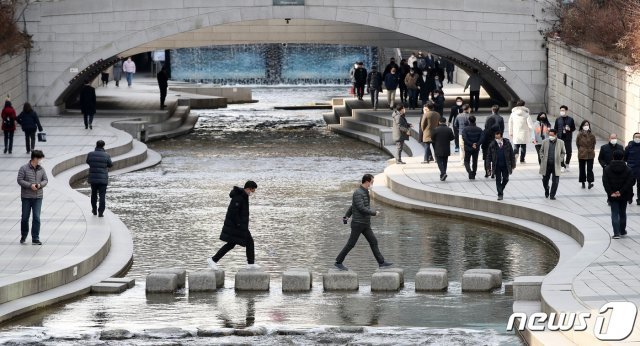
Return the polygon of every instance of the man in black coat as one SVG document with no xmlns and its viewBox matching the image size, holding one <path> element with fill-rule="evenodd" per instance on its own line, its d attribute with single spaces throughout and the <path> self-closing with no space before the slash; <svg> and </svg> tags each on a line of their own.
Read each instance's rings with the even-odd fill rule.
<svg viewBox="0 0 640 346">
<path fill-rule="evenodd" d="M 568 171 L 570 162 L 572 155 L 572 151 L 573 133 L 576 129 L 575 122 L 573 118 L 568 115 L 568 107 L 563 104 L 560 108 L 560 117 L 557 118 L 555 122 L 554 127 L 557 132 L 557 138 L 563 140 L 565 144 L 566 156 L 565 160 L 562 164 L 563 169 Z"/>
<path fill-rule="evenodd" d="M 516 167 L 515 153 L 509 140 L 503 137 L 503 132 L 499 130 L 494 133 L 494 140 L 489 144 L 487 160 L 489 163 L 489 169 L 491 176 L 495 178 L 498 196 L 498 201 L 503 199 L 504 190 L 509 180 L 509 176 Z"/>
<path fill-rule="evenodd" d="M 483 155 L 483 159 L 485 166 L 485 178 L 489 177 L 490 165 L 490 161 L 487 159 L 488 147 L 494 140 L 496 131 L 499 131 L 504 134 L 504 121 L 503 117 L 499 113 L 499 109 L 500 109 L 498 105 L 492 105 L 492 113 L 487 119 L 485 123 L 484 133 L 484 138 L 485 140 L 482 146 Z"/>
<path fill-rule="evenodd" d="M 614 234 L 612 238 L 617 239 L 627 234 L 626 227 L 626 205 L 632 203 L 633 199 L 633 188 L 635 184 L 635 178 L 631 170 L 623 160 L 625 154 L 620 150 L 613 151 L 613 159 L 610 163 L 604 170 L 602 179 L 605 190 L 607 194 L 607 199 L 611 207 L 612 219 L 612 225 Z"/>
<path fill-rule="evenodd" d="M 355 85 L 355 90 L 358 100 L 363 100 L 364 91 L 366 83 L 368 73 L 367 72 L 363 65 L 363 62 L 358 62 L 358 66 L 355 71 L 354 73 Z"/>
<path fill-rule="evenodd" d="M 478 158 L 480 149 L 484 140 L 484 132 L 480 127 L 476 126 L 476 117 L 472 114 L 469 118 L 469 125 L 464 128 L 461 134 L 462 135 L 465 149 L 464 164 L 470 180 L 474 180 L 476 175 Z M 471 158 L 473 160 L 470 165 Z"/>
<path fill-rule="evenodd" d="M 445 181 L 447 177 L 446 170 L 447 172 L 448 158 L 451 153 L 450 144 L 453 139 L 454 141 L 454 133 L 446 124 L 446 120 L 443 116 L 440 120 L 438 126 L 433 130 L 431 135 L 434 152 L 440 172 L 440 180 Z"/>
<path fill-rule="evenodd" d="M 167 70 L 165 66 L 163 65 L 161 69 L 157 74 L 157 79 L 160 91 L 160 108 L 163 109 L 166 107 L 165 104 L 165 100 L 167 95 L 168 83 L 169 78 Z"/>
<path fill-rule="evenodd" d="M 97 140 L 95 151 L 89 153 L 87 156 L 86 162 L 89 166 L 88 182 L 91 187 L 91 205 L 93 215 L 97 215 L 102 218 L 106 206 L 106 191 L 108 183 L 108 171 L 113 165 L 109 154 L 104 150 L 105 142 L 101 140 Z M 97 206 L 98 196 L 99 194 L 99 207 Z"/>
<path fill-rule="evenodd" d="M 94 116 L 96 112 L 96 98 L 95 89 L 91 85 L 91 81 L 87 79 L 81 91 L 80 96 L 80 100 L 81 110 L 84 116 L 84 121 L 85 129 L 92 128 L 92 123 Z"/>
<path fill-rule="evenodd" d="M 217 269 L 217 263 L 223 256 L 237 245 L 245 247 L 248 265 L 253 268 L 255 261 L 254 241 L 249 230 L 249 197 L 254 194 L 257 188 L 257 184 L 253 181 L 247 181 L 242 189 L 235 185 L 229 195 L 231 199 L 225 218 L 221 234 L 219 239 L 227 243 L 213 256 L 207 259 L 209 267 L 213 269 Z"/>
<path fill-rule="evenodd" d="M 617 134 L 610 134 L 608 143 L 601 146 L 598 158 L 599 163 L 603 169 L 606 168 L 613 159 L 613 153 L 619 150 L 624 152 L 624 149 L 622 145 L 618 143 Z"/>
<path fill-rule="evenodd" d="M 455 105 L 452 106 L 449 118 L 448 123 L 449 124 L 453 126 L 455 123 L 458 115 L 464 112 L 463 109 L 463 100 L 461 97 L 457 97 Z M 457 129 L 454 128 L 454 133 L 455 137 L 454 141 L 455 145 L 455 152 L 459 152 L 459 133 L 457 133 Z"/>
</svg>

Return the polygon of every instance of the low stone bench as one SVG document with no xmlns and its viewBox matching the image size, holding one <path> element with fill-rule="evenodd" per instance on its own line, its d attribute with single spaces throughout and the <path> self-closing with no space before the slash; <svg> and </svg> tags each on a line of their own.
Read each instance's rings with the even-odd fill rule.
<svg viewBox="0 0 640 346">
<path fill-rule="evenodd" d="M 470 273 L 468 271 L 463 274 L 462 281 L 462 292 L 486 292 L 491 291 L 494 287 L 494 283 L 491 274 L 485 273 L 474 272 Z"/>
<path fill-rule="evenodd" d="M 323 275 L 323 286 L 325 291 L 355 291 L 359 289 L 359 285 L 358 276 L 356 272 L 350 271 L 343 271 L 336 269 L 330 269 L 327 274 Z"/>
<path fill-rule="evenodd" d="M 541 286 L 545 276 L 522 276 L 520 277 L 516 277 L 513 283 L 513 291 L 514 301 L 541 301 Z"/>
<path fill-rule="evenodd" d="M 178 287 L 178 278 L 177 274 L 155 273 L 151 273 L 146 278 L 146 292 L 151 293 L 173 293 Z"/>
<path fill-rule="evenodd" d="M 448 287 L 448 273 L 446 269 L 442 268 L 421 268 L 416 275 L 415 282 L 415 291 L 445 291 Z"/>
<path fill-rule="evenodd" d="M 252 268 L 250 269 L 242 269 L 236 273 L 235 278 L 235 290 L 240 291 L 268 291 L 270 286 L 270 275 L 263 270 L 259 268 Z"/>
<path fill-rule="evenodd" d="M 400 274 L 394 271 L 377 271 L 372 275 L 371 282 L 371 291 L 397 291 L 401 288 L 401 283 Z"/>
<path fill-rule="evenodd" d="M 190 292 L 202 292 L 215 291 L 217 288 L 216 272 L 213 270 L 203 270 L 205 271 L 193 272 L 188 273 L 188 286 Z"/>
<path fill-rule="evenodd" d="M 399 274 L 400 276 L 400 287 L 404 287 L 405 280 L 404 279 L 404 271 L 402 268 L 398 268 L 392 267 L 394 268 L 389 268 L 377 269 L 376 272 L 394 272 Z"/>
<path fill-rule="evenodd" d="M 91 286 L 91 293 L 98 294 L 118 294 L 124 292 L 128 288 L 126 283 L 102 282 Z"/>
<path fill-rule="evenodd" d="M 186 284 L 186 274 L 187 274 L 186 270 L 182 269 L 174 268 L 162 268 L 160 269 L 155 269 L 150 272 L 150 274 L 176 274 L 177 276 L 177 282 L 178 288 L 184 288 Z"/>
<path fill-rule="evenodd" d="M 124 277 L 126 278 L 112 278 L 106 279 L 101 282 L 106 283 L 123 283 L 127 285 L 127 288 L 133 288 L 135 285 L 135 280 L 136 279 Z"/>
<path fill-rule="evenodd" d="M 467 273 L 482 273 L 491 275 L 493 288 L 500 288 L 502 285 L 502 274 L 501 270 L 493 269 L 470 269 L 464 272 Z"/>
<path fill-rule="evenodd" d="M 309 270 L 305 269 L 297 268 L 292 268 L 284 272 L 282 276 L 282 292 L 299 292 L 310 291 L 312 286 L 312 274 Z"/>
</svg>

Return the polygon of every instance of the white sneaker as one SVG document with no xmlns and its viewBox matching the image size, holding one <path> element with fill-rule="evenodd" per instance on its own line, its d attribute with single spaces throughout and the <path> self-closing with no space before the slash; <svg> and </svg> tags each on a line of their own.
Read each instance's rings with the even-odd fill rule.
<svg viewBox="0 0 640 346">
<path fill-rule="evenodd" d="M 567 171 L 563 166 L 561 169 L 561 173 L 565 173 Z"/>
<path fill-rule="evenodd" d="M 207 260 L 208 267 L 211 269 L 218 270 L 219 268 L 216 262 L 215 263 L 211 257 L 208 257 Z"/>
<path fill-rule="evenodd" d="M 255 264 L 247 264 L 246 267 L 246 269 L 254 270 L 261 269 L 261 267 L 259 265 Z"/>
</svg>

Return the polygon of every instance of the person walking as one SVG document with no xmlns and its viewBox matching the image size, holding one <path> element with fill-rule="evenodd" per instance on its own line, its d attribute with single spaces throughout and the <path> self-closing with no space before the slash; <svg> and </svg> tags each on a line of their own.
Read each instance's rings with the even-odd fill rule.
<svg viewBox="0 0 640 346">
<path fill-rule="evenodd" d="M 431 136 L 434 148 L 434 152 L 440 173 L 440 180 L 445 181 L 447 177 L 447 173 L 448 159 L 451 153 L 450 145 L 452 140 L 454 140 L 454 133 L 446 124 L 446 119 L 442 116 L 439 121 L 439 125 L 432 131 Z"/>
<path fill-rule="evenodd" d="M 36 131 L 42 132 L 43 129 L 40 123 L 39 118 L 37 114 L 33 109 L 31 105 L 28 102 L 23 105 L 23 110 L 20 114 L 16 119 L 17 123 L 20 124 L 22 129 L 25 134 L 25 140 L 26 150 L 27 154 L 31 152 L 35 147 L 36 135 Z"/>
<path fill-rule="evenodd" d="M 418 82 L 419 90 L 419 97 L 422 102 L 422 105 L 426 104 L 429 100 L 430 97 L 435 89 L 434 72 L 433 68 L 428 70 L 423 70 L 420 78 Z"/>
<path fill-rule="evenodd" d="M 458 133 L 459 152 L 461 165 L 464 166 L 465 150 L 464 140 L 462 136 L 462 131 L 464 131 L 465 127 L 469 125 L 469 119 L 471 108 L 468 104 L 464 104 L 462 108 L 463 108 L 463 112 L 458 115 L 453 125 L 454 129 L 454 133 Z"/>
<path fill-rule="evenodd" d="M 394 110 L 395 104 L 395 98 L 396 90 L 399 84 L 399 80 L 396 69 L 392 68 L 389 74 L 384 77 L 384 81 L 385 87 L 387 91 L 387 99 L 390 109 Z"/>
<path fill-rule="evenodd" d="M 533 124 L 530 115 L 529 109 L 525 106 L 525 102 L 521 100 L 518 100 L 515 107 L 512 110 L 511 116 L 509 117 L 508 126 L 510 136 L 514 145 L 514 150 L 517 157 L 519 154 L 519 159 L 521 164 L 525 163 L 525 160 L 527 143 L 532 142 L 536 139 L 532 136 Z"/>
<path fill-rule="evenodd" d="M 441 115 L 435 111 L 435 106 L 433 102 L 428 102 L 423 108 L 423 114 L 420 125 L 422 130 L 422 138 L 425 149 L 424 159 L 422 163 L 428 164 L 435 159 L 431 150 L 433 140 L 432 139 L 432 132 L 438 125 Z"/>
<path fill-rule="evenodd" d="M 463 92 L 467 92 L 466 91 L 468 87 L 470 91 L 470 103 L 472 108 L 474 112 L 478 112 L 479 106 L 479 97 L 481 86 L 483 81 L 479 74 L 478 70 L 474 68 L 470 77 L 467 80 Z"/>
<path fill-rule="evenodd" d="M 484 135 L 485 140 L 482 146 L 483 158 L 484 165 L 485 171 L 485 178 L 491 177 L 490 170 L 490 162 L 488 159 L 488 148 L 490 144 L 494 141 L 496 132 L 499 131 L 504 134 L 504 121 L 503 117 L 499 113 L 500 109 L 498 105 L 493 105 L 491 109 L 493 113 L 485 120 Z"/>
<path fill-rule="evenodd" d="M 377 110 L 379 97 L 379 94 L 382 90 L 382 74 L 377 70 L 377 66 L 373 65 L 371 69 L 372 71 L 368 74 L 366 83 L 367 87 L 367 91 L 370 95 L 373 110 Z"/>
<path fill-rule="evenodd" d="M 113 80 L 115 81 L 116 87 L 119 87 L 119 83 L 121 79 L 123 70 L 123 61 L 120 59 L 118 59 L 113 66 Z"/>
<path fill-rule="evenodd" d="M 365 174 L 362 178 L 360 187 L 353 192 L 352 199 L 352 204 L 343 218 L 345 224 L 351 217 L 351 233 L 347 243 L 336 258 L 334 266 L 343 272 L 349 270 L 343 263 L 349 252 L 355 247 L 360 235 L 364 235 L 370 246 L 376 260 L 380 268 L 384 268 L 394 265 L 385 260 L 378 247 L 378 242 L 371 228 L 371 216 L 378 216 L 381 212 L 371 209 L 369 190 L 375 180 L 372 174 Z"/>
<path fill-rule="evenodd" d="M 433 101 L 435 105 L 435 111 L 439 113 L 441 117 L 444 116 L 444 107 L 445 99 L 443 90 L 440 90 L 436 91 L 435 96 L 433 99 Z"/>
<path fill-rule="evenodd" d="M 556 130 L 558 135 L 558 139 L 562 139 L 565 143 L 566 148 L 566 161 L 562 163 L 562 171 L 568 171 L 571 158 L 572 158 L 572 149 L 573 133 L 576 129 L 575 122 L 573 118 L 568 115 L 568 107 L 563 104 L 560 108 L 560 116 L 556 119 L 554 127 Z"/>
<path fill-rule="evenodd" d="M 47 186 L 48 182 L 46 171 L 40 164 L 44 156 L 43 152 L 39 150 L 33 150 L 31 153 L 31 160 L 20 168 L 18 172 L 17 181 L 21 188 L 22 213 L 21 218 L 21 233 L 20 244 L 25 244 L 29 231 L 29 219 L 33 213 L 33 220 L 31 228 L 32 245 L 43 245 L 39 238 L 41 223 L 40 217 L 43 197 L 43 189 Z"/>
<path fill-rule="evenodd" d="M 540 155 L 540 151 L 543 141 L 548 137 L 548 133 L 551 128 L 551 124 L 550 123 L 545 112 L 540 112 L 538 115 L 534 124 L 534 143 L 536 151 L 537 157 L 539 164 L 541 163 Z"/>
<path fill-rule="evenodd" d="M 400 65 L 397 71 L 399 74 L 399 82 L 400 98 L 402 103 L 406 105 L 409 99 L 408 94 L 408 90 L 405 81 L 406 77 L 410 72 L 410 67 L 405 59 L 401 59 Z"/>
<path fill-rule="evenodd" d="M 599 163 L 603 169 L 612 161 L 613 157 L 613 152 L 618 150 L 625 151 L 622 145 L 618 143 L 617 135 L 614 133 L 610 134 L 608 143 L 601 146 L 598 158 Z"/>
<path fill-rule="evenodd" d="M 13 140 L 16 127 L 17 118 L 15 110 L 12 106 L 11 102 L 8 98 L 5 102 L 4 108 L 1 113 L 2 123 L 1 127 L 4 134 L 4 153 L 12 154 Z"/>
<path fill-rule="evenodd" d="M 624 160 L 632 171 L 637 183 L 636 193 L 637 197 L 636 201 L 637 205 L 640 205 L 640 133 L 636 132 L 633 136 L 633 140 L 629 142 L 624 152 Z"/>
<path fill-rule="evenodd" d="M 395 58 L 391 56 L 390 61 L 386 66 L 383 72 L 383 78 L 392 71 L 390 70 L 395 68 L 398 73 L 399 68 L 398 64 L 395 62 Z"/>
<path fill-rule="evenodd" d="M 94 116 L 96 112 L 96 103 L 97 105 L 95 89 L 91 85 L 91 80 L 87 79 L 81 91 L 80 96 L 80 100 L 81 112 L 83 113 L 84 123 L 85 129 L 92 129 L 92 124 Z"/>
<path fill-rule="evenodd" d="M 393 121 L 393 125 L 392 136 L 397 148 L 396 164 L 406 164 L 402 160 L 402 154 L 404 147 L 404 142 L 410 139 L 410 128 L 413 126 L 407 122 L 405 115 L 406 111 L 403 105 L 399 104 L 395 110 L 392 115 Z"/>
<path fill-rule="evenodd" d="M 476 126 L 476 118 L 474 115 L 470 115 L 468 119 L 469 123 L 461 132 L 465 149 L 464 150 L 465 155 L 464 158 L 464 165 L 470 180 L 474 180 L 477 172 L 477 168 L 478 158 L 481 146 L 484 141 L 484 132 L 480 127 Z"/>
<path fill-rule="evenodd" d="M 407 62 L 410 67 L 413 67 L 414 62 L 417 63 L 417 57 L 415 52 L 412 52 L 410 56 L 407 60 Z"/>
<path fill-rule="evenodd" d="M 626 213 L 627 204 L 632 203 L 633 197 L 633 187 L 636 183 L 636 179 L 633 174 L 632 170 L 626 164 L 623 160 L 625 154 L 621 151 L 617 150 L 613 152 L 613 159 L 610 163 L 604 170 L 602 178 L 604 188 L 607 194 L 607 200 L 611 209 L 613 233 L 612 239 L 617 239 L 627 234 L 626 227 L 627 220 Z"/>
<path fill-rule="evenodd" d="M 495 178 L 498 197 L 498 200 L 503 200 L 504 190 L 509 180 L 509 178 L 516 166 L 515 152 L 509 140 L 503 137 L 503 132 L 499 130 L 494 133 L 494 138 L 489 145 L 487 159 L 489 163 L 489 171 L 492 178 Z"/>
<path fill-rule="evenodd" d="M 364 89 L 366 84 L 367 76 L 368 75 L 367 71 L 364 67 L 363 62 L 358 62 L 358 66 L 354 72 L 355 84 L 355 89 L 356 95 L 358 100 L 363 100 L 364 93 Z"/>
<path fill-rule="evenodd" d="M 417 107 L 417 103 L 419 87 L 418 84 L 420 76 L 416 75 L 414 69 L 410 69 L 410 73 L 405 76 L 404 83 L 407 89 L 408 96 L 409 100 L 409 109 L 414 109 Z"/>
<path fill-rule="evenodd" d="M 455 105 L 452 106 L 449 117 L 448 124 L 449 125 L 453 127 L 455 138 L 454 142 L 455 146 L 455 152 L 459 152 L 459 140 L 458 138 L 459 134 L 456 129 L 454 125 L 456 121 L 459 114 L 463 113 L 463 100 L 461 97 L 457 97 L 456 100 Z"/>
<path fill-rule="evenodd" d="M 549 198 L 554 201 L 559 184 L 559 179 L 561 172 L 561 165 L 564 161 L 565 155 L 566 153 L 563 141 L 557 138 L 557 130 L 551 129 L 549 132 L 549 138 L 543 141 L 540 153 L 540 157 L 541 161 L 539 173 L 543 176 L 542 180 L 545 191 L 545 198 Z M 552 185 L 550 190 L 549 186 L 549 181 L 552 176 Z"/>
<path fill-rule="evenodd" d="M 229 195 L 231 199 L 226 214 L 220 237 L 226 244 L 222 246 L 214 256 L 207 259 L 208 266 L 212 269 L 218 269 L 217 264 L 220 260 L 224 256 L 237 245 L 241 246 L 246 248 L 246 255 L 249 268 L 257 267 L 255 264 L 255 256 L 254 241 L 249 229 L 249 197 L 254 195 L 258 185 L 253 181 L 247 181 L 242 188 L 234 186 Z"/>
<path fill-rule="evenodd" d="M 455 66 L 451 61 L 447 60 L 446 59 L 445 65 L 446 63 L 446 68 L 445 66 L 446 71 L 447 79 L 448 84 L 453 84 L 453 78 L 455 67 Z"/>
<path fill-rule="evenodd" d="M 108 182 L 108 175 L 109 169 L 113 166 L 110 155 L 104 150 L 105 142 L 102 140 L 98 140 L 94 151 L 89 153 L 87 156 L 86 162 L 89 166 L 88 182 L 91 187 L 91 200 L 92 214 L 103 218 L 104 211 L 106 207 L 106 193 Z M 98 205 L 98 196 L 99 198 L 99 208 Z"/>
<path fill-rule="evenodd" d="M 594 179 L 593 166 L 595 155 L 596 136 L 592 134 L 590 124 L 586 119 L 580 124 L 580 130 L 576 138 L 576 146 L 578 150 L 579 168 L 579 181 L 583 189 L 585 188 L 585 182 L 588 182 L 588 189 L 593 188 L 594 184 L 593 185 Z"/>
<path fill-rule="evenodd" d="M 160 109 L 164 109 L 166 106 L 165 107 L 165 102 L 167 94 L 169 76 L 165 65 L 163 65 L 161 69 L 157 74 L 157 80 L 160 91 Z"/>
<path fill-rule="evenodd" d="M 358 62 L 356 62 L 351 68 L 349 72 L 350 79 L 352 87 L 351 93 L 355 96 L 353 97 L 357 97 L 356 91 L 356 87 L 355 72 L 358 67 Z"/>
<path fill-rule="evenodd" d="M 136 72 L 136 65 L 132 60 L 130 56 L 123 64 L 123 71 L 125 72 L 126 78 L 128 85 L 128 87 L 131 87 L 132 83 L 133 76 Z"/>
</svg>

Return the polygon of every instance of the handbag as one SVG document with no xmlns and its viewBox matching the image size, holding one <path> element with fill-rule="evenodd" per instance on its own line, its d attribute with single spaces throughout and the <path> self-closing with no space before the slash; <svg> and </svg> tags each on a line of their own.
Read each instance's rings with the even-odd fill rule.
<svg viewBox="0 0 640 346">
<path fill-rule="evenodd" d="M 47 142 L 46 136 L 46 132 L 41 132 L 37 134 L 38 142 Z"/>
</svg>

